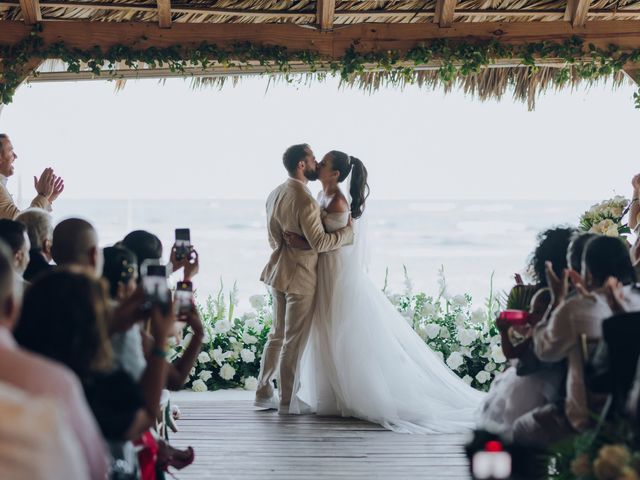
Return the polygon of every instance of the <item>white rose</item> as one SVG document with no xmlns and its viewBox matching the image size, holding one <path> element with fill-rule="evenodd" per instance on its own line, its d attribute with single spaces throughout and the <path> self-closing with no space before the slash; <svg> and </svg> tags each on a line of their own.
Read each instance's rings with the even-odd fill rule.
<svg viewBox="0 0 640 480">
<path fill-rule="evenodd" d="M 258 340 L 257 337 L 244 333 L 243 336 L 243 342 L 248 345 L 251 345 L 257 343 Z"/>
<path fill-rule="evenodd" d="M 471 318 L 471 322 L 477 324 L 485 322 L 486 318 L 484 310 L 478 309 L 472 313 Z"/>
<path fill-rule="evenodd" d="M 212 372 L 209 370 L 202 370 L 198 375 L 198 376 L 202 381 L 206 382 L 210 379 L 212 378 Z"/>
<path fill-rule="evenodd" d="M 255 355 L 252 351 L 247 349 L 243 349 L 240 353 L 243 362 L 248 363 L 253 363 L 255 360 Z"/>
<path fill-rule="evenodd" d="M 256 320 L 257 316 L 255 312 L 248 312 L 243 315 L 242 318 L 245 322 L 249 322 L 254 321 Z"/>
<path fill-rule="evenodd" d="M 446 362 L 449 367 L 453 370 L 457 369 L 464 364 L 464 359 L 462 355 L 458 352 L 454 352 L 447 358 Z"/>
<path fill-rule="evenodd" d="M 461 313 L 456 316 L 455 323 L 458 326 L 464 326 L 466 322 L 466 316 Z"/>
<path fill-rule="evenodd" d="M 427 317 L 432 315 L 436 313 L 436 309 L 434 305 L 429 303 L 425 303 L 422 307 L 421 312 L 422 316 Z"/>
<path fill-rule="evenodd" d="M 475 377 L 475 378 L 480 384 L 484 384 L 485 383 L 491 379 L 491 375 L 487 372 L 483 370 L 482 369 Z"/>
<path fill-rule="evenodd" d="M 221 378 L 228 381 L 232 379 L 235 376 L 236 372 L 234 368 L 230 365 L 226 363 L 220 368 L 220 369 L 219 373 Z"/>
<path fill-rule="evenodd" d="M 500 364 L 506 362 L 506 357 L 505 357 L 501 347 L 498 345 L 493 345 L 491 351 L 491 358 L 496 364 Z"/>
<path fill-rule="evenodd" d="M 426 336 L 430 339 L 435 339 L 433 338 L 439 337 L 438 336 L 440 332 L 440 326 L 436 324 L 432 323 L 428 323 L 424 328 Z"/>
<path fill-rule="evenodd" d="M 454 306 L 458 306 L 461 307 L 466 306 L 467 302 L 466 296 L 462 295 L 455 295 L 452 299 L 451 301 Z"/>
<path fill-rule="evenodd" d="M 206 352 L 202 352 L 198 355 L 197 359 L 199 363 L 203 364 L 211 361 L 211 359 L 208 353 Z"/>
<path fill-rule="evenodd" d="M 447 328 L 443 326 L 440 330 L 440 336 L 445 339 L 449 338 L 450 336 L 450 334 Z"/>
<path fill-rule="evenodd" d="M 197 392 L 206 392 L 208 389 L 204 381 L 200 379 L 193 381 L 192 387 L 192 391 Z"/>
<path fill-rule="evenodd" d="M 249 298 L 249 301 L 252 307 L 256 310 L 261 310 L 266 304 L 265 300 L 264 295 L 254 295 Z"/>
<path fill-rule="evenodd" d="M 258 381 L 256 377 L 250 376 L 246 377 L 243 381 L 244 387 L 247 390 L 254 391 L 256 390 L 258 385 Z"/>
<path fill-rule="evenodd" d="M 462 379 L 466 384 L 471 385 L 471 384 L 473 380 L 469 375 L 465 375 Z"/>
<path fill-rule="evenodd" d="M 255 326 L 253 328 L 256 333 L 259 334 L 263 331 L 264 327 L 265 326 L 261 323 L 257 322 Z"/>
<path fill-rule="evenodd" d="M 492 362 L 490 362 L 486 364 L 484 368 L 485 371 L 490 373 L 496 370 L 496 364 Z"/>
<path fill-rule="evenodd" d="M 457 331 L 457 337 L 459 341 L 462 346 L 468 346 L 472 343 L 477 339 L 477 332 L 473 329 L 469 329 L 459 328 Z"/>
<path fill-rule="evenodd" d="M 231 322 L 227 320 L 220 320 L 216 322 L 214 326 L 215 332 L 219 334 L 223 334 L 223 335 L 227 333 L 231 330 L 232 326 Z"/>
</svg>

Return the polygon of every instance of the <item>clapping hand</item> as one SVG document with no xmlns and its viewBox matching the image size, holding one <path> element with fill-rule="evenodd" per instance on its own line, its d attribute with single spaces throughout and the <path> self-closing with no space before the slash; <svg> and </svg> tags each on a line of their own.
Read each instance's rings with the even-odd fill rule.
<svg viewBox="0 0 640 480">
<path fill-rule="evenodd" d="M 49 202 L 52 203 L 57 199 L 64 190 L 64 181 L 62 177 L 58 177 L 54 175 L 54 185 L 53 192 L 48 198 Z"/>
<path fill-rule="evenodd" d="M 555 306 L 559 305 L 567 297 L 569 286 L 569 269 L 564 269 L 560 278 L 556 274 L 554 271 L 552 262 L 548 261 L 545 264 L 545 272 L 552 299 L 551 303 Z"/>
<path fill-rule="evenodd" d="M 36 191 L 39 195 L 43 196 L 48 199 L 54 192 L 55 187 L 56 177 L 53 172 L 53 168 L 47 167 L 49 168 L 45 168 L 39 178 L 34 176 L 34 186 Z"/>
<path fill-rule="evenodd" d="M 640 191 L 640 174 L 636 174 L 632 179 L 632 185 L 635 191 Z"/>
<path fill-rule="evenodd" d="M 614 314 L 626 313 L 626 308 L 624 304 L 624 298 L 623 285 L 616 277 L 609 277 L 604 285 L 604 292 L 608 303 Z"/>
</svg>

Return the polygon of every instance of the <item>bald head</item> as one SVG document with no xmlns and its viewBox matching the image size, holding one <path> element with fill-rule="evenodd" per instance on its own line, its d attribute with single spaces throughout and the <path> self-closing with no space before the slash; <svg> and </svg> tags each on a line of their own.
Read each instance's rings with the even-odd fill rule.
<svg viewBox="0 0 640 480">
<path fill-rule="evenodd" d="M 70 218 L 59 223 L 55 228 L 53 234 L 52 256 L 57 265 L 62 266 L 70 266 L 74 265 L 88 268 L 92 272 L 97 275 L 101 274 L 101 269 L 99 258 L 98 238 L 97 233 L 93 226 L 87 221 L 77 218 Z"/>
</svg>

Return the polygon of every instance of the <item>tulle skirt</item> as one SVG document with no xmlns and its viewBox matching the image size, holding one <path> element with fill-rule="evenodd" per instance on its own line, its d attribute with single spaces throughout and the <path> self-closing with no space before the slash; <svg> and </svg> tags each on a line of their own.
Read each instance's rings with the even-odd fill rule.
<svg viewBox="0 0 640 480">
<path fill-rule="evenodd" d="M 355 255 L 350 256 L 352 247 L 344 247 L 340 250 L 320 255 L 319 259 L 315 314 L 307 347 L 302 355 L 296 379 L 296 392 L 290 409 L 291 413 L 312 413 L 355 417 L 376 423 L 396 432 L 419 433 L 444 433 L 463 432 L 474 428 L 478 408 L 485 394 L 470 387 L 451 371 L 414 331 L 383 293 L 370 280 L 365 270 L 356 264 Z"/>
</svg>

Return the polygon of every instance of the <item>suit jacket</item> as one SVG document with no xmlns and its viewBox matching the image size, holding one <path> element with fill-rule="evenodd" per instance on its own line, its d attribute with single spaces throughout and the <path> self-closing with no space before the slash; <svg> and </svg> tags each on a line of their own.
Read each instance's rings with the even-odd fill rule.
<svg viewBox="0 0 640 480">
<path fill-rule="evenodd" d="M 13 219 L 21 212 L 15 204 L 12 197 L 5 186 L 0 183 L 0 218 Z M 41 208 L 48 211 L 52 211 L 51 204 L 46 197 L 38 194 L 31 203 L 30 207 L 34 207 Z"/>
<path fill-rule="evenodd" d="M 281 292 L 305 295 L 315 295 L 317 280 L 317 267 L 318 253 L 334 250 L 353 242 L 353 229 L 349 227 L 332 233 L 326 233 L 322 223 L 320 207 L 304 184 L 294 179 L 289 179 L 277 188 L 269 195 L 266 205 L 268 223 L 267 226 L 269 243 L 273 251 L 269 261 L 261 274 L 261 281 Z M 306 238 L 312 249 L 308 250 L 295 249 L 287 246 L 283 239 L 283 234 L 287 231 L 294 232 Z"/>
<path fill-rule="evenodd" d="M 24 280 L 31 282 L 40 274 L 47 271 L 53 269 L 53 266 L 48 263 L 42 253 L 40 249 L 31 249 L 30 252 L 30 260 L 28 265 L 23 275 Z"/>
</svg>

